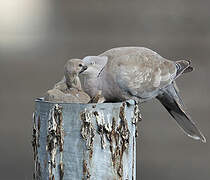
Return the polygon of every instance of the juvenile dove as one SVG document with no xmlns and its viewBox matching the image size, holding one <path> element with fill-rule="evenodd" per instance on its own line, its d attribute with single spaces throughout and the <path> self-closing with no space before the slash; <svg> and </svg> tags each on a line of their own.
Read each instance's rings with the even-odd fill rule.
<svg viewBox="0 0 210 180">
<path fill-rule="evenodd" d="M 147 48 L 141 47 L 122 47 L 109 50 L 97 56 L 88 56 L 83 59 L 84 63 L 88 66 L 88 70 L 80 75 L 83 89 L 92 97 L 95 96 L 101 89 L 103 97 L 105 97 L 106 101 L 122 101 L 132 99 L 142 103 L 156 97 L 172 116 L 185 133 L 190 137 L 198 140 L 199 138 L 202 142 L 206 142 L 205 138 L 187 113 L 185 112 L 183 103 L 178 92 L 178 89 L 175 84 L 175 79 L 183 73 L 192 71 L 193 69 L 190 65 L 190 61 L 182 60 L 176 62 L 165 59 L 155 52 Z"/>
<path fill-rule="evenodd" d="M 68 61 L 67 62 L 64 67 L 64 76 L 66 77 L 56 84 L 52 90 L 47 91 L 47 93 L 45 97 L 45 100 L 50 101 L 62 102 L 75 103 L 87 103 L 90 101 L 90 97 L 82 90 L 80 80 L 78 76 L 78 75 L 83 72 L 88 68 L 84 64 L 80 59 L 72 59 Z"/>
</svg>

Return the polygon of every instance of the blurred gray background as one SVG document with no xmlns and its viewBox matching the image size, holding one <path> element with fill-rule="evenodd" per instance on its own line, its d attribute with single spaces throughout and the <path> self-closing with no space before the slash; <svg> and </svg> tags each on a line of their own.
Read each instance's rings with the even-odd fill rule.
<svg viewBox="0 0 210 180">
<path fill-rule="evenodd" d="M 63 66 L 69 58 L 81 58 L 87 55 L 96 55 L 110 48 L 122 46 L 143 46 L 153 49 L 165 57 L 172 60 L 188 59 L 192 60 L 195 67 L 195 72 L 184 75 L 177 80 L 182 95 L 189 112 L 207 138 L 206 144 L 195 141 L 185 136 L 162 106 L 156 100 L 143 104 L 142 109 L 143 120 L 139 125 L 139 131 L 137 155 L 137 179 L 146 180 L 180 180 L 208 180 L 210 176 L 210 122 L 209 118 L 210 110 L 210 100 L 209 96 L 210 90 L 210 63 L 209 59 L 210 47 L 210 1 L 184 0 L 108 0 L 64 0 L 60 1 L 50 0 L 0 0 L 0 7 L 0 122 L 0 171 L 2 180 L 28 180 L 32 179 L 33 164 L 31 143 L 32 113 L 34 109 L 34 99 L 43 95 L 46 90 L 51 88 L 55 82 L 59 81 L 63 74 Z"/>
</svg>

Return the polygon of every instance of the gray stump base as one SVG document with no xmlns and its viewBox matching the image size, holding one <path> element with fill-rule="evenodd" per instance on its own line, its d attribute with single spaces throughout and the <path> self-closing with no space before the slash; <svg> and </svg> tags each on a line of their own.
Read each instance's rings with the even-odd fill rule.
<svg viewBox="0 0 210 180">
<path fill-rule="evenodd" d="M 60 103 L 58 104 L 50 102 L 46 102 L 40 99 L 36 100 L 35 111 L 33 117 L 34 121 L 32 146 L 33 144 L 35 166 L 34 179 L 49 180 L 80 180 L 84 179 L 97 180 L 136 180 L 136 124 L 140 116 L 137 105 L 133 101 L 128 102 L 116 103 L 88 104 Z"/>
</svg>

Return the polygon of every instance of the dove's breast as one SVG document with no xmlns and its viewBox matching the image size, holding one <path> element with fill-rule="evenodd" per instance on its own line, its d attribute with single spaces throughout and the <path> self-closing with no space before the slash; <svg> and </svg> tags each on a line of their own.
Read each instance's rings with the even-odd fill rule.
<svg viewBox="0 0 210 180">
<path fill-rule="evenodd" d="M 103 90 L 102 91 L 102 96 L 107 100 L 105 101 L 118 102 L 123 101 L 129 99 L 127 95 L 128 94 L 124 92 L 114 80 L 113 78 L 113 74 L 110 74 L 106 71 L 104 71 L 101 75 L 100 79 L 97 80 L 100 82 L 99 89 Z"/>
<path fill-rule="evenodd" d="M 83 91 L 87 93 L 91 98 L 95 96 L 98 92 L 98 84 L 97 77 L 95 76 L 84 74 L 86 75 L 81 74 L 80 77 L 81 84 Z"/>
</svg>

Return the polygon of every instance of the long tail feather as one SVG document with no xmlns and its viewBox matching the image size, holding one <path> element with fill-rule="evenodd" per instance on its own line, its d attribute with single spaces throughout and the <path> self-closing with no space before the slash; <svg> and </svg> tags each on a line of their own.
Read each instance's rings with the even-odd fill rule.
<svg viewBox="0 0 210 180">
<path fill-rule="evenodd" d="M 193 71 L 193 67 L 189 64 L 191 64 L 191 61 L 187 60 L 178 60 L 180 61 L 176 61 L 176 69 L 177 67 L 176 77 L 175 78 L 179 77 L 181 74 L 186 73 Z"/>
<path fill-rule="evenodd" d="M 186 134 L 190 137 L 197 140 L 201 140 L 202 142 L 206 142 L 206 140 L 202 133 L 201 132 L 196 126 L 194 122 L 192 121 L 190 117 L 184 110 L 184 106 L 177 90 L 174 86 L 173 82 L 172 84 L 167 87 L 166 89 L 162 90 L 162 92 L 157 98 L 167 110 Z"/>
</svg>

